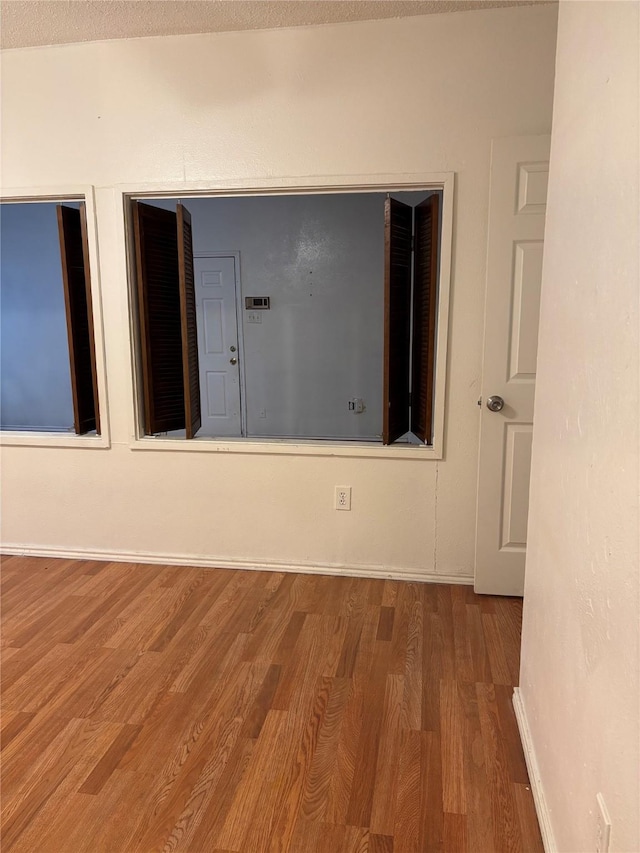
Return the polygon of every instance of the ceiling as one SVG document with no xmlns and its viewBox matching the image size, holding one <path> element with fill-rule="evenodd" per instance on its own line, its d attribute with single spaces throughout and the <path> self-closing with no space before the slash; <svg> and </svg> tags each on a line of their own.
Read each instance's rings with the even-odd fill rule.
<svg viewBox="0 0 640 853">
<path fill-rule="evenodd" d="M 402 17 L 539 3 L 546 0 L 0 0 L 1 48 L 12 48 L 126 38 L 287 27 Z"/>
</svg>

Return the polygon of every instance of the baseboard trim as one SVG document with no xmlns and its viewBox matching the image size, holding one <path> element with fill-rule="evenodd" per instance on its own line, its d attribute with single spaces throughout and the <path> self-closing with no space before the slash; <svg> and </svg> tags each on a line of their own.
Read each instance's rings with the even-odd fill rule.
<svg viewBox="0 0 640 853">
<path fill-rule="evenodd" d="M 9 543 L 0 545 L 0 552 L 9 555 L 59 558 L 64 559 L 93 560 L 112 562 L 127 562 L 200 567 L 300 573 L 388 579 L 421 582 L 467 585 L 473 585 L 473 577 L 459 575 L 420 571 L 413 569 L 380 565 L 369 565 L 310 562 L 289 563 L 269 560 L 265 561 L 248 561 L 188 554 L 173 554 L 146 552 L 131 552 L 91 549 L 48 547 L 28 547 Z"/>
<path fill-rule="evenodd" d="M 528 772 L 545 853 L 559 853 L 556 845 L 537 761 L 527 717 L 520 688 L 514 687 L 513 704 L 516 718 L 524 753 L 525 760 Z"/>
</svg>

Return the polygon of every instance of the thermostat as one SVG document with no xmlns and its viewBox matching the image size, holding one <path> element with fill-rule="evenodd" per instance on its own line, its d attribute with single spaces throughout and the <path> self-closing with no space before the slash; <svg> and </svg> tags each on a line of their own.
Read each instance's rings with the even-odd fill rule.
<svg viewBox="0 0 640 853">
<path fill-rule="evenodd" d="M 266 310 L 270 309 L 270 297 L 266 296 L 257 296 L 255 297 L 245 297 L 245 308 L 248 310 L 254 310 L 258 309 L 262 310 Z"/>
</svg>

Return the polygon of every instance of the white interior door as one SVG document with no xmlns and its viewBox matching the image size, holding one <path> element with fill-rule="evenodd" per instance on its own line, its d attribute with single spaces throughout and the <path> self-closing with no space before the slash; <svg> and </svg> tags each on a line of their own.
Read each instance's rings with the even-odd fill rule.
<svg viewBox="0 0 640 853">
<path fill-rule="evenodd" d="M 240 436 L 242 432 L 238 325 L 236 305 L 236 278 L 235 257 L 194 257 L 195 284 L 197 313 L 202 423 L 198 436 Z"/>
<path fill-rule="evenodd" d="M 482 384 L 476 543 L 475 590 L 480 593 L 523 595 L 529 497 L 529 489 L 544 230 L 547 190 L 550 136 L 495 139 L 492 147 L 483 376 Z"/>
</svg>

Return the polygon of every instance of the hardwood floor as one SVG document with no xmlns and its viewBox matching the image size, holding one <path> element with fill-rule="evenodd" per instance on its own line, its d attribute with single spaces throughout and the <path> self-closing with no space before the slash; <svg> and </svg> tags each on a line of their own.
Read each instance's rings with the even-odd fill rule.
<svg viewBox="0 0 640 853">
<path fill-rule="evenodd" d="M 477 596 L 467 587 L 305 575 L 10 557 L 2 563 L 2 748 L 3 852 L 80 853 L 259 851 L 394 853 L 401 851 L 543 851 L 510 697 L 518 675 L 521 601 Z"/>
</svg>

